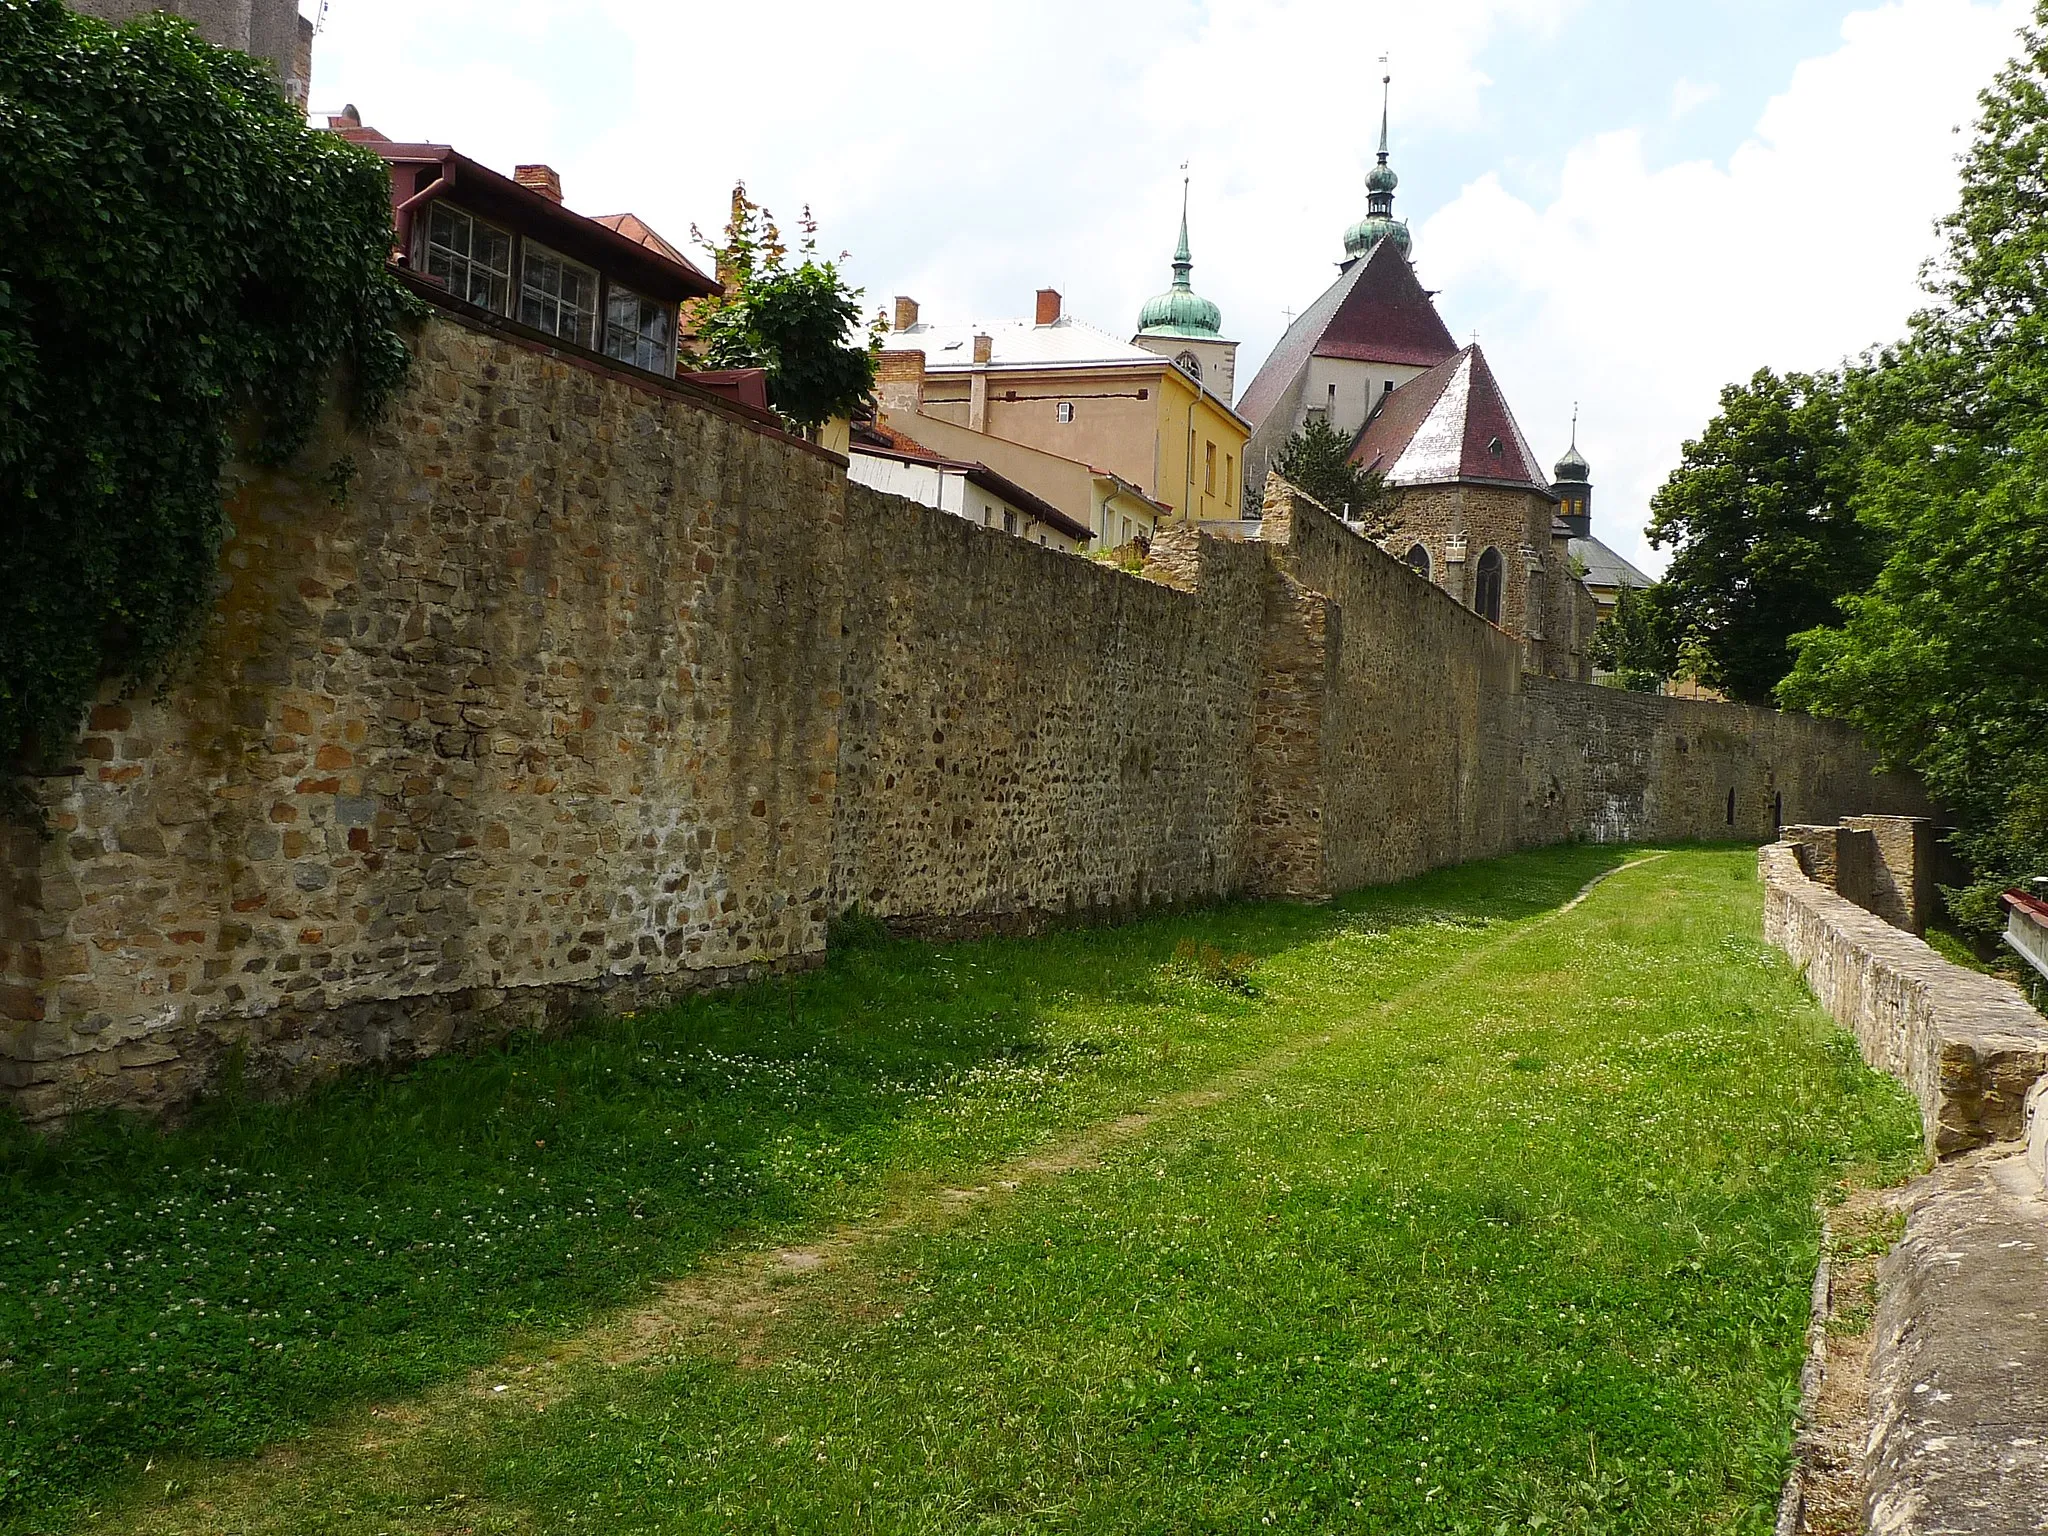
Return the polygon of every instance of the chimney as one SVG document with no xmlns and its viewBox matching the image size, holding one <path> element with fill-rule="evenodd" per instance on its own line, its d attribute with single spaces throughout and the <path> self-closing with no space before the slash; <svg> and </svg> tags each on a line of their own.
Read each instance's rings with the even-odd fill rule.
<svg viewBox="0 0 2048 1536">
<path fill-rule="evenodd" d="M 514 179 L 518 184 L 547 198 L 556 203 L 564 201 L 559 174 L 552 168 L 544 164 L 525 164 L 515 167 Z"/>
<path fill-rule="evenodd" d="M 894 321 L 892 329 L 899 332 L 910 330 L 919 323 L 919 305 L 912 297 L 897 295 L 894 300 Z"/>
<path fill-rule="evenodd" d="M 1050 326 L 1059 323 L 1062 311 L 1062 297 L 1059 291 L 1049 288 L 1042 288 L 1037 291 L 1036 300 L 1036 325 L 1041 326 Z"/>
<path fill-rule="evenodd" d="M 973 361 L 977 364 L 989 364 L 992 359 L 992 337 L 984 334 L 976 334 L 973 339 Z"/>
<path fill-rule="evenodd" d="M 921 412 L 926 355 L 922 350 L 883 350 L 877 360 L 876 399 L 883 415 L 913 416 Z"/>
<path fill-rule="evenodd" d="M 327 125 L 330 131 L 339 132 L 363 127 L 360 112 L 354 103 L 345 104 L 340 113 L 328 116 Z"/>
</svg>

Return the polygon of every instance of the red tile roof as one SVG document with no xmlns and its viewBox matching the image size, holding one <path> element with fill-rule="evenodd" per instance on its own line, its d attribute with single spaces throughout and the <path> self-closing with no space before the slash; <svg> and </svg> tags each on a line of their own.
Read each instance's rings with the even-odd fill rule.
<svg viewBox="0 0 2048 1536">
<path fill-rule="evenodd" d="M 1550 497 L 1551 491 L 1535 453 L 1515 421 L 1482 350 L 1476 345 L 1463 349 L 1393 392 L 1361 431 L 1351 460 L 1384 475 L 1391 483 L 1411 485 L 1465 481 L 1526 487 Z"/>
<path fill-rule="evenodd" d="M 1408 261 L 1393 241 L 1381 241 L 1365 259 L 1352 264 L 1290 327 L 1240 399 L 1238 412 L 1256 425 L 1273 409 L 1313 356 L 1430 368 L 1455 354 L 1458 348 Z"/>
</svg>

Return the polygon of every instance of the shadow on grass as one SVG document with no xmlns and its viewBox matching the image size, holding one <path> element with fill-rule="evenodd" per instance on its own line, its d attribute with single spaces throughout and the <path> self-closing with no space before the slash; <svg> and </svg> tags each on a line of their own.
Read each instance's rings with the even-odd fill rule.
<svg viewBox="0 0 2048 1536">
<path fill-rule="evenodd" d="M 1555 908 L 1622 853 L 1574 846 L 1444 871 L 1320 906 L 1241 903 L 1038 937 L 937 946 L 862 937 L 813 974 L 593 1023 L 567 1039 L 517 1039 L 491 1052 L 344 1080 L 288 1107 L 222 1099 L 171 1133 L 108 1115 L 51 1144 L 13 1128 L 0 1143 L 0 1422 L 0 1530 L 63 1530 L 95 1496 L 157 1454 L 234 1455 L 298 1431 L 345 1404 L 403 1393 L 499 1356 L 518 1338 L 564 1331 L 733 1240 L 860 1216 L 893 1181 L 942 1178 L 1243 1061 L 1300 1023 L 1172 963 L 1184 941 L 1267 961 L 1350 933 L 1448 927 L 1478 930 Z"/>
</svg>

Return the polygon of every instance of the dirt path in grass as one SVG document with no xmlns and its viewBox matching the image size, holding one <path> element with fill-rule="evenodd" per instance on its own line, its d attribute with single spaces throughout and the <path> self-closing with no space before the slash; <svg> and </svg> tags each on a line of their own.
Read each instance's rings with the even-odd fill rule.
<svg viewBox="0 0 2048 1536">
<path fill-rule="evenodd" d="M 146 1475 L 139 1506 L 112 1527 L 154 1534 L 284 1529 L 269 1522 L 281 1486 L 311 1484 L 328 1464 L 387 1457 L 418 1440 L 471 1422 L 497 1402 L 537 1412 L 590 1385 L 591 1370 L 648 1368 L 690 1353 L 710 1354 L 745 1367 L 773 1360 L 780 1318 L 797 1304 L 838 1306 L 851 1318 L 877 1311 L 873 1288 L 851 1280 L 859 1260 L 901 1234 L 938 1232 L 1018 1190 L 1091 1167 L 1162 1122 L 1221 1104 L 1285 1072 L 1289 1067 L 1406 1007 L 1420 995 L 1460 981 L 1503 949 L 1567 917 L 1608 880 L 1665 857 L 1652 853 L 1595 876 L 1562 905 L 1485 939 L 1446 967 L 1390 993 L 1367 1010 L 1293 1040 L 1207 1081 L 984 1170 L 972 1183 L 900 1191 L 869 1219 L 836 1227 L 801 1245 L 745 1249 L 710 1258 L 696 1269 L 661 1286 L 649 1300 L 573 1335 L 406 1400 L 356 1410 L 329 1427 L 236 1464 L 150 1468 L 161 1483 Z M 477 1529 L 457 1519 L 450 1532 Z"/>
</svg>

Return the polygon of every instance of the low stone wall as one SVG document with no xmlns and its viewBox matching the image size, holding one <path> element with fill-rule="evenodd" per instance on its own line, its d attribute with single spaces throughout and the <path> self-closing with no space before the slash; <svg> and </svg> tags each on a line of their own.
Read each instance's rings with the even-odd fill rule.
<svg viewBox="0 0 2048 1536">
<path fill-rule="evenodd" d="M 1765 890 L 1765 934 L 1805 970 L 1809 986 L 1834 1017 L 1857 1037 L 1866 1062 L 1899 1078 L 1920 1102 L 1930 1151 L 1943 1157 L 2023 1135 L 2025 1103 L 2030 1087 L 2048 1071 L 2048 1024 L 2012 985 L 1946 962 L 1926 944 L 1805 876 L 1792 843 L 1780 842 L 1761 849 L 1758 868 Z"/>
</svg>

